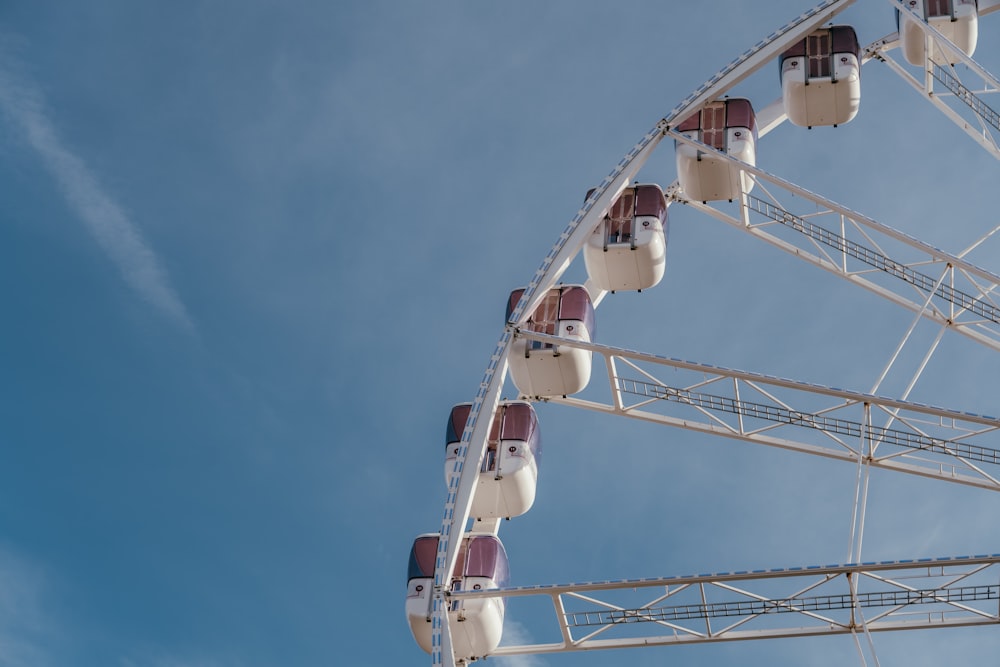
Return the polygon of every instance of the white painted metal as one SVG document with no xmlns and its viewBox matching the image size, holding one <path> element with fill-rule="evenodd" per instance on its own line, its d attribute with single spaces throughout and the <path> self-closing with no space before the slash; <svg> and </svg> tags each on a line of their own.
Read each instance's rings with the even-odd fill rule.
<svg viewBox="0 0 1000 667">
<path fill-rule="evenodd" d="M 525 291 L 495 347 L 488 364 L 472 407 L 449 482 L 440 531 L 441 537 L 435 572 L 432 617 L 432 665 L 455 667 L 456 663 L 447 615 L 446 591 L 444 582 L 449 581 L 457 559 L 459 542 L 469 520 L 474 488 L 486 449 L 490 424 L 496 409 L 507 371 L 508 356 L 515 326 L 524 322 L 547 290 L 556 283 L 607 209 L 622 190 L 638 172 L 662 138 L 666 125 L 661 121 L 642 138 L 608 175 L 569 224 L 542 262 Z"/>
<path fill-rule="evenodd" d="M 431 656 L 433 665 L 455 666 L 456 662 L 448 613 L 447 589 L 457 562 L 461 540 L 470 516 L 474 490 L 486 450 L 489 431 L 496 410 L 507 369 L 507 353 L 512 337 L 512 331 L 505 329 L 488 364 L 478 392 L 471 406 L 470 413 L 462 438 L 454 469 L 450 475 L 438 546 L 431 604 Z"/>
<path fill-rule="evenodd" d="M 686 199 L 683 192 L 671 189 L 667 195 L 746 232 L 774 246 L 866 289 L 892 302 L 962 334 L 995 350 L 1000 350 L 1000 307 L 994 302 L 1000 282 L 999 276 L 772 174 L 690 140 L 682 134 L 672 131 L 668 134 L 677 141 L 697 145 L 701 151 L 714 153 L 717 160 L 726 160 L 769 186 L 762 196 L 745 195 L 740 203 L 738 215 L 719 207 Z M 794 203 L 781 203 L 775 193 L 796 198 Z M 809 204 L 809 215 L 794 212 Z"/>
<path fill-rule="evenodd" d="M 890 52 L 901 43 L 897 35 L 890 36 L 865 47 L 865 59 L 874 58 L 886 63 L 894 72 L 943 113 L 949 119 L 996 158 L 1000 160 L 1000 114 L 983 98 L 988 94 L 1000 91 L 1000 81 L 963 51 L 950 42 L 934 25 L 915 20 L 907 23 L 911 30 L 920 30 L 924 39 L 933 44 L 932 56 L 925 61 L 921 56 L 921 79 L 917 78 L 902 64 L 893 59 Z M 889 4 L 902 12 L 909 13 L 907 5 L 899 0 L 888 0 Z M 995 5 L 985 11 L 981 2 L 979 15 L 995 11 Z M 957 68 L 949 63 L 961 64 L 964 68 Z M 942 59 L 942 53 L 949 56 Z"/>
<path fill-rule="evenodd" d="M 578 345 L 606 359 L 608 389 L 608 400 L 554 397 L 549 402 L 750 442 L 852 463 L 863 461 L 866 465 L 1000 492 L 1000 418 L 975 414 L 793 380 L 597 344 L 583 344 L 564 341 L 563 345 Z M 520 336 L 553 341 L 558 338 L 526 332 Z M 669 370 L 670 382 L 660 379 Z"/>
<path fill-rule="evenodd" d="M 546 597 L 552 600 L 555 613 L 550 628 L 535 628 L 533 632 L 559 639 L 545 643 L 501 646 L 492 655 L 548 654 L 591 650 L 674 645 L 754 639 L 839 635 L 868 632 L 1000 624 L 997 605 L 1000 594 L 1000 554 L 980 556 L 811 566 L 685 576 L 510 588 L 492 591 L 455 593 L 455 599 L 465 600 L 489 597 Z M 864 609 L 870 616 L 863 625 L 857 616 Z"/>
<path fill-rule="evenodd" d="M 784 49 L 853 4 L 856 0 L 827 0 L 761 40 L 686 98 L 648 132 L 609 174 L 569 224 L 541 263 L 495 347 L 474 400 L 449 480 L 442 521 L 431 603 L 431 664 L 449 667 L 467 663 L 453 651 L 462 639 L 454 636 L 448 617 L 448 603 L 461 597 L 497 597 L 493 594 L 450 593 L 446 586 L 456 565 L 459 543 L 470 521 L 470 509 L 491 423 L 508 368 L 508 358 L 518 327 L 570 264 L 615 198 L 636 174 L 673 125 L 724 94 L 749 75 L 772 62 Z M 819 432 L 828 442 L 822 455 L 955 481 L 985 488 L 998 488 L 998 481 L 982 468 L 983 457 L 993 456 L 991 448 L 977 444 L 965 450 L 966 441 L 986 439 L 998 428 L 993 419 L 944 411 L 959 418 L 961 438 L 936 438 L 919 416 L 938 410 L 901 401 L 882 403 L 862 400 L 861 405 L 878 406 L 892 420 L 900 420 L 906 428 L 894 428 L 923 443 L 930 463 L 916 461 L 911 450 L 903 444 L 895 451 L 885 433 L 868 438 L 868 454 L 841 434 L 825 430 Z M 848 623 L 831 623 L 823 614 L 821 626 L 808 625 L 780 630 L 737 630 L 761 615 L 753 613 L 725 628 L 708 632 L 689 630 L 661 618 L 638 619 L 647 625 L 670 628 L 670 635 L 641 641 L 641 646 L 777 636 L 803 636 L 914 628 L 997 623 L 996 615 L 957 601 L 941 598 L 949 584 L 932 589 L 928 595 L 947 610 L 915 621 L 904 614 L 912 610 L 912 602 L 898 604 L 865 622 L 863 615 Z M 954 56 L 984 81 L 981 87 L 966 83 L 949 67 L 930 68 L 922 85 L 887 55 L 898 43 L 893 35 L 865 49 L 865 59 L 882 59 L 984 147 L 1000 157 L 993 131 L 1000 131 L 1000 118 L 982 99 L 983 94 L 1000 90 L 995 78 L 962 53 Z M 913 310 L 930 313 L 932 318 L 948 313 L 960 318 L 971 310 L 992 308 L 990 296 L 997 286 L 996 277 L 962 261 L 941 271 L 922 296 L 927 303 L 937 294 L 952 306 L 920 306 L 869 279 L 863 272 L 843 270 L 846 278 Z M 560 643 L 543 646 L 498 648 L 494 655 L 632 646 L 640 644 L 632 640 L 594 639 L 617 626 L 617 622 L 596 627 L 585 640 L 575 639 L 567 622 L 559 622 Z M 614 381 L 611 385 L 612 398 L 607 406 L 585 404 L 577 399 L 551 400 L 670 424 L 673 418 L 647 409 L 650 405 L 669 403 L 658 396 L 644 398 L 642 403 L 628 404 L 631 393 Z M 743 432 L 715 414 L 705 422 L 704 430 L 807 452 L 813 443 L 773 437 L 771 431 L 793 425 L 789 423 Z M 846 264 L 849 254 L 838 245 L 833 253 L 820 247 L 827 241 L 812 238 L 813 252 L 792 251 L 825 269 Z M 545 587 L 559 619 L 574 611 L 575 601 L 587 599 L 576 589 L 559 592 L 553 587 Z M 993 321 L 985 324 L 971 320 L 953 327 L 995 349 L 998 340 Z M 617 377 L 617 369 L 639 363 L 633 353 L 615 352 L 603 356 L 610 379 Z M 758 115 L 760 137 L 786 118 L 773 104 Z M 842 216 L 843 226 L 861 229 L 869 222 L 840 207 L 831 207 L 829 214 Z M 703 608 L 709 609 L 705 593 L 715 581 L 670 582 L 685 590 L 692 587 L 698 590 Z M 790 608 L 803 592 L 784 598 L 749 595 L 758 602 L 768 600 Z M 871 566 L 863 572 L 842 570 L 821 573 L 829 579 L 868 576 Z M 742 225 L 756 229 L 784 223 L 784 219 L 751 226 L 749 204 L 743 203 Z M 938 294 L 956 278 L 972 286 L 968 292 Z M 764 385 L 764 376 L 739 377 L 737 384 L 757 391 L 755 384 Z M 1000 10 L 1000 0 L 981 0 L 980 16 Z M 859 397 L 827 396 L 855 408 Z M 587 284 L 596 305 L 603 296 L 603 289 Z M 905 276 L 916 270 L 915 262 L 897 264 Z M 778 380 L 778 386 L 790 390 L 802 387 L 795 382 Z M 791 609 L 804 618 L 816 620 L 814 611 Z M 951 461 L 942 468 L 933 457 L 949 457 Z M 810 414 L 822 419 L 837 407 Z M 933 27 L 925 25 L 924 32 L 940 40 Z M 582 349 L 598 351 L 597 345 L 576 343 Z M 949 92 L 932 91 L 935 79 Z M 997 557 L 981 561 L 984 568 L 993 566 Z M 654 604 L 673 595 L 663 592 L 654 599 Z M 712 413 L 703 406 L 694 409 L 705 417 Z M 498 522 L 490 519 L 488 529 L 495 534 Z M 858 605 L 857 593 L 849 592 L 852 605 Z M 722 215 L 710 206 L 705 209 L 716 218 Z M 747 414 L 739 413 L 740 424 L 748 424 Z M 699 620 L 703 627 L 711 627 L 707 616 Z M 792 245 L 776 236 L 771 243 Z M 813 428 L 815 424 L 798 424 L 799 428 Z M 618 609 L 626 612 L 651 606 Z M 876 447 L 882 453 L 869 460 Z M 977 573 L 958 575 L 960 581 Z M 540 339 L 547 337 L 537 334 L 522 334 Z M 749 406 L 738 402 L 740 411 Z M 814 590 L 812 583 L 802 591 Z M 629 588 L 644 588 L 634 583 Z"/>
</svg>

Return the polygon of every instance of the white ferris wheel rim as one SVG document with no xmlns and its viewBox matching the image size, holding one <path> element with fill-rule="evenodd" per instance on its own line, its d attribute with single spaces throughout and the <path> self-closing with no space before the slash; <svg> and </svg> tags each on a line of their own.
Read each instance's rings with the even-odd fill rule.
<svg viewBox="0 0 1000 667">
<path fill-rule="evenodd" d="M 591 228 L 638 172 L 662 139 L 668 136 L 681 143 L 689 140 L 673 131 L 673 126 L 709 101 L 717 99 L 747 77 L 768 64 L 790 44 L 834 17 L 857 0 L 826 0 L 754 45 L 688 96 L 665 117 L 656 123 L 610 172 L 559 237 L 534 274 L 495 347 L 473 402 L 448 490 L 440 533 L 432 614 L 432 665 L 455 666 L 445 600 L 449 594 L 441 582 L 449 580 L 458 556 L 458 545 L 468 521 L 475 480 L 485 448 L 490 419 L 497 407 L 508 369 L 508 357 L 512 340 L 521 335 L 545 339 L 519 330 L 543 294 L 554 285 L 582 248 Z M 950 255 L 848 210 L 836 211 L 852 222 L 902 237 L 903 242 L 920 246 L 938 261 L 969 275 L 986 301 L 1000 278 L 964 260 L 962 256 Z M 760 112 L 760 135 L 765 135 L 785 120 L 779 100 Z M 880 59 L 897 45 L 898 35 L 892 33 L 865 48 L 865 60 Z M 943 314 L 929 310 L 926 304 L 915 308 L 876 287 L 867 288 L 921 315 L 947 319 Z M 967 336 L 993 349 L 1000 349 L 1000 335 L 985 334 L 971 325 Z M 959 52 L 955 57 L 972 69 L 989 85 L 1000 88 L 996 80 L 969 57 Z M 973 558 L 975 566 L 1000 568 L 1000 555 L 984 555 Z M 980 0 L 980 16 L 1000 10 L 1000 0 Z M 858 570 L 861 564 L 854 562 L 829 567 L 834 575 Z M 967 414 L 973 422 L 1000 429 L 1000 420 Z M 751 165 L 743 166 L 757 178 L 777 182 L 775 177 Z M 924 408 L 904 401 L 889 402 L 887 410 Z M 666 189 L 672 201 L 687 203 L 675 184 Z M 885 569 L 905 569 L 913 563 L 897 561 L 879 564 Z M 972 485 L 1000 488 L 1000 481 L 984 472 L 985 482 Z M 981 146 L 1000 158 L 997 142 L 979 141 Z M 854 509 L 863 525 L 865 501 L 861 498 Z M 532 652 L 500 648 L 494 655 L 511 655 Z M 922 25 L 929 37 L 942 38 L 932 26 Z M 486 596 L 482 593 L 454 594 L 453 599 Z M 945 115 L 958 124 L 955 113 L 942 108 Z M 906 6 L 898 0 L 887 0 L 905 12 Z M 869 404 L 879 399 L 871 397 L 854 401 Z M 591 648 L 619 648 L 616 642 Z M 867 636 L 868 627 L 862 616 L 861 631 Z M 559 647 L 543 647 L 539 652 L 559 651 Z M 940 277 L 933 288 L 937 291 L 944 280 Z M 595 307 L 604 295 L 594 294 Z M 910 84 L 919 88 L 921 82 L 912 80 Z M 822 257 L 812 263 L 822 266 Z M 860 557 L 860 536 L 856 551 Z M 504 594 L 520 594 L 512 589 Z M 995 617 L 983 622 L 996 623 Z"/>
</svg>

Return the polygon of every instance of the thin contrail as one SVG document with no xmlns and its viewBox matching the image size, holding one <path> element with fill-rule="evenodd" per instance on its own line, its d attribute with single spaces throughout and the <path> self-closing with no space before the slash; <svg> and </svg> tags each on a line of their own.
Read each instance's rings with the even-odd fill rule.
<svg viewBox="0 0 1000 667">
<path fill-rule="evenodd" d="M 141 297 L 188 331 L 194 331 L 194 325 L 156 256 L 143 239 L 140 232 L 117 203 L 104 190 L 93 173 L 82 159 L 63 145 L 46 113 L 42 95 L 28 79 L 17 76 L 0 62 L 0 109 L 21 132 L 29 145 L 37 151 L 44 165 L 58 184 L 65 198 L 110 259 L 120 270 L 127 284 Z M 3 62 L 10 63 L 9 55 L 0 47 Z"/>
</svg>

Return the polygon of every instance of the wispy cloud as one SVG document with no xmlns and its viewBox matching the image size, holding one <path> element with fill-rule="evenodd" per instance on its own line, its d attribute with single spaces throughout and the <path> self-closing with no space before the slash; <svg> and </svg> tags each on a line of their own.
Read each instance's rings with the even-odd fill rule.
<svg viewBox="0 0 1000 667">
<path fill-rule="evenodd" d="M 41 599 L 44 588 L 44 578 L 38 568 L 0 546 L 0 665 L 7 667 L 41 667 L 50 663 L 48 654 L 44 647 L 52 640 L 53 629 L 48 626 L 49 622 L 43 612 Z"/>
<path fill-rule="evenodd" d="M 127 284 L 140 296 L 186 330 L 193 331 L 194 327 L 185 307 L 170 284 L 168 277 L 155 254 L 145 242 L 139 230 L 119 205 L 103 188 L 84 160 L 64 145 L 46 111 L 43 97 L 38 89 L 27 77 L 19 76 L 0 35 L 0 109 L 39 156 L 44 165 L 58 184 L 65 198 L 103 250 L 121 272 Z"/>
<path fill-rule="evenodd" d="M 504 624 L 503 644 L 512 645 L 529 644 L 533 641 L 527 628 L 522 624 L 507 617 Z M 547 663 L 536 655 L 518 655 L 516 656 L 497 656 L 490 659 L 501 667 L 546 667 Z"/>
</svg>

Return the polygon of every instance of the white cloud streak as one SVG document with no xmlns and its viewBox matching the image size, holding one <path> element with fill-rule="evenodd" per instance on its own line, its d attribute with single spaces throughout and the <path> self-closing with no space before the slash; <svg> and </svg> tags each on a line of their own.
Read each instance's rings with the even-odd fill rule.
<svg viewBox="0 0 1000 667">
<path fill-rule="evenodd" d="M 193 332 L 194 325 L 156 256 L 143 239 L 138 229 L 112 197 L 106 193 L 96 177 L 81 158 L 64 146 L 46 112 L 42 95 L 32 83 L 23 77 L 16 76 L 9 67 L 12 60 L 4 49 L 0 48 L 0 55 L 5 66 L 0 65 L 0 108 L 40 157 L 44 165 L 58 184 L 64 197 L 106 254 L 119 269 L 128 285 L 144 300 L 151 304 L 184 329 Z"/>
<path fill-rule="evenodd" d="M 44 647 L 51 641 L 53 631 L 42 609 L 41 596 L 45 587 L 44 578 L 39 569 L 0 546 L 0 665 L 7 667 L 42 667 L 51 663 Z"/>
<path fill-rule="evenodd" d="M 533 641 L 527 628 L 522 624 L 507 617 L 504 624 L 503 644 L 512 645 L 529 644 Z M 500 667 L 546 667 L 547 663 L 536 655 L 518 655 L 516 656 L 499 656 L 491 657 L 490 660 Z"/>
</svg>

